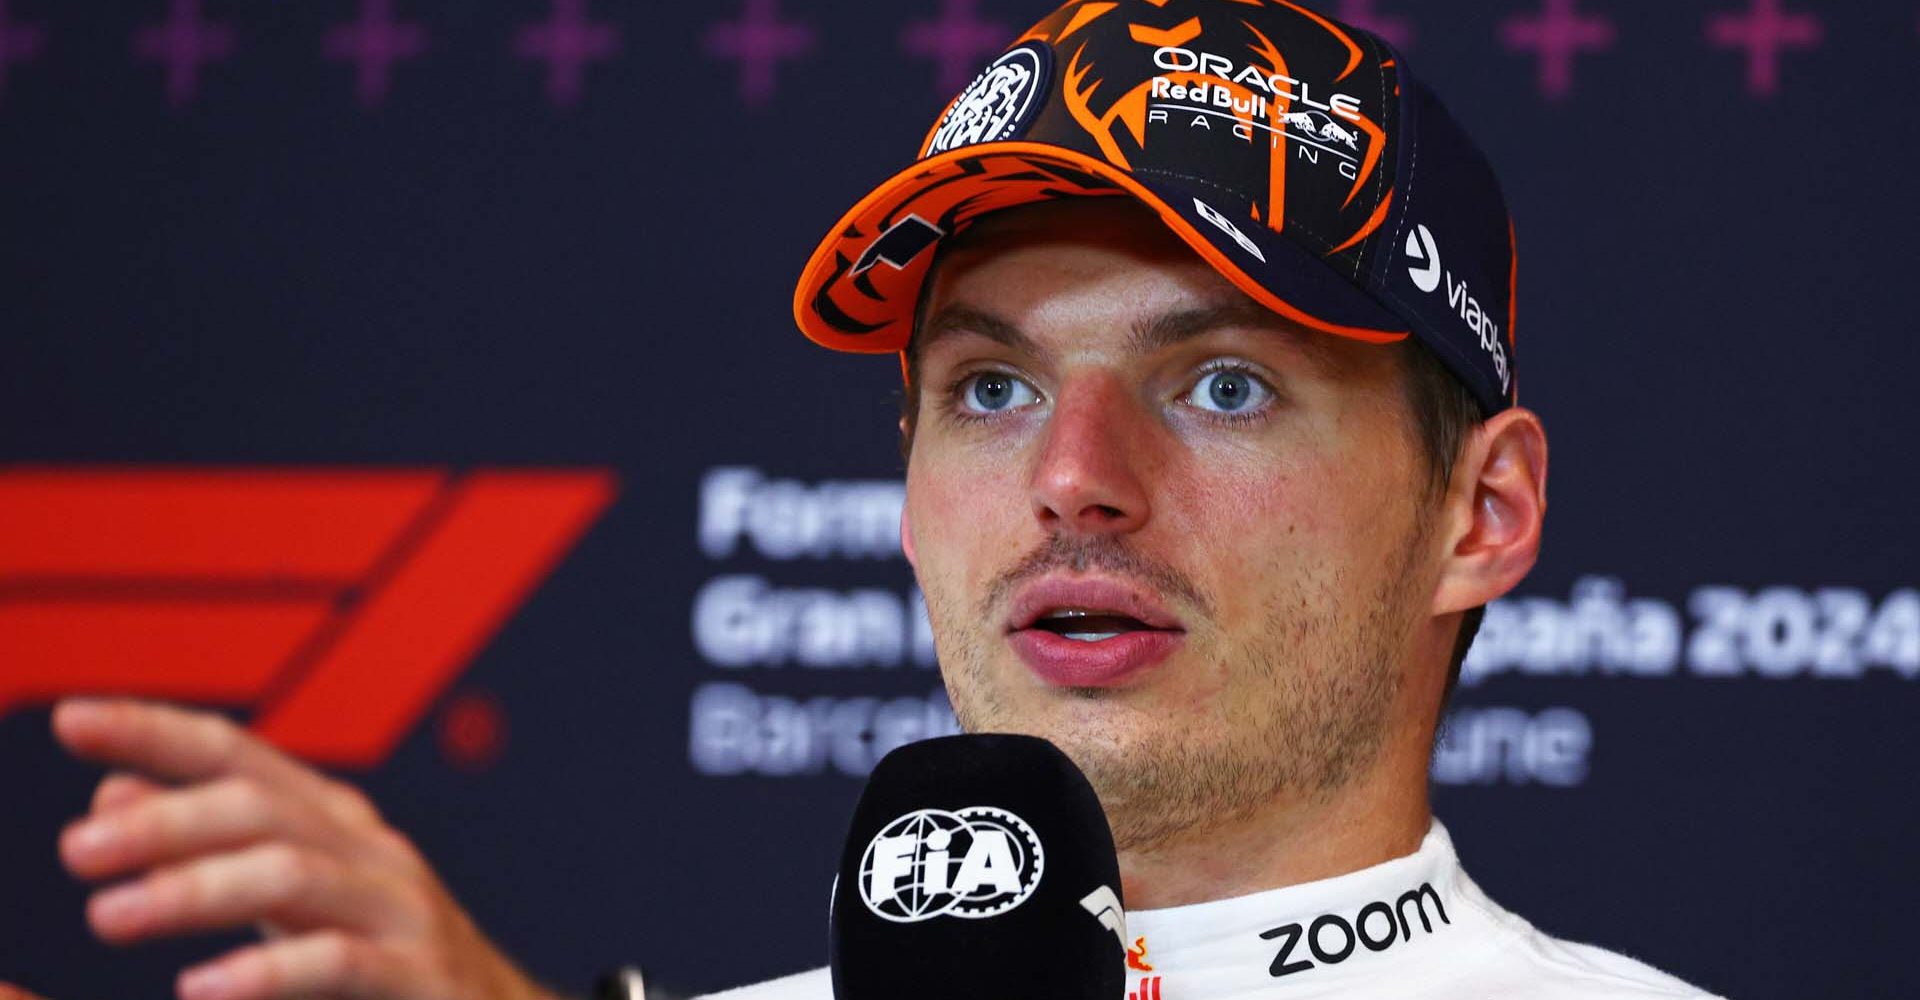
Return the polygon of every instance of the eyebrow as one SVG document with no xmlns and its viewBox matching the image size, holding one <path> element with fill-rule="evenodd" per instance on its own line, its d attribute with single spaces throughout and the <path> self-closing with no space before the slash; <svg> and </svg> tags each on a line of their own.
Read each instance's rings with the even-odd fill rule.
<svg viewBox="0 0 1920 1000">
<path fill-rule="evenodd" d="M 1038 353 L 1038 345 L 1014 324 L 980 308 L 958 303 L 944 306 L 927 321 L 919 335 L 918 349 L 923 354 L 939 341 L 964 334 L 975 334 L 1012 349 L 1028 353 Z"/>
<path fill-rule="evenodd" d="M 1137 353 L 1150 353 L 1223 328 L 1239 327 L 1280 333 L 1288 340 L 1319 347 L 1320 343 L 1280 316 L 1250 300 L 1239 298 L 1232 300 L 1164 313 L 1137 324 L 1129 341 L 1129 348 Z"/>
<path fill-rule="evenodd" d="M 1303 352 L 1314 365 L 1327 369 L 1337 369 L 1338 359 L 1324 335 L 1307 330 L 1248 299 L 1241 298 L 1161 313 L 1137 322 L 1127 340 L 1127 350 L 1137 355 L 1148 354 L 1224 328 L 1238 327 L 1274 333 Z M 1042 353 L 1038 344 L 1017 325 L 982 308 L 962 303 L 953 303 L 942 307 L 925 323 L 917 347 L 922 356 L 939 341 L 964 334 L 978 335 L 1016 351 L 1032 354 Z"/>
</svg>

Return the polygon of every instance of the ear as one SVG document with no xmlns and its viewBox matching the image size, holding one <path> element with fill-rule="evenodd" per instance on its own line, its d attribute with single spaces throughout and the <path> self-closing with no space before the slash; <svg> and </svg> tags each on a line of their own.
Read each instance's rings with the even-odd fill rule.
<svg viewBox="0 0 1920 1000">
<path fill-rule="evenodd" d="M 900 533 L 901 547 L 904 554 L 911 567 L 917 572 L 917 555 L 915 551 L 911 530 L 910 517 L 906 505 L 903 504 L 901 515 Z"/>
<path fill-rule="evenodd" d="M 1494 416 L 1476 430 L 1456 465 L 1444 505 L 1446 545 L 1432 611 L 1437 616 L 1479 607 L 1509 592 L 1531 569 L 1537 560 L 1545 514 L 1548 452 L 1544 428 L 1537 414 L 1517 406 Z"/>
<path fill-rule="evenodd" d="M 917 573 L 917 558 L 912 537 L 910 517 L 907 506 L 903 501 L 900 519 L 900 539 L 902 551 L 910 565 Z M 906 431 L 906 424 L 903 416 L 900 424 L 903 435 Z"/>
</svg>

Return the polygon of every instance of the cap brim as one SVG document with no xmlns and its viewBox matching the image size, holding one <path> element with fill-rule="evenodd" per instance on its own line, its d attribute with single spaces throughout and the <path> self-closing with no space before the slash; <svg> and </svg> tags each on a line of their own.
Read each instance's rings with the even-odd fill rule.
<svg viewBox="0 0 1920 1000">
<path fill-rule="evenodd" d="M 903 351 L 911 336 L 914 310 L 937 243 L 989 212 L 1067 197 L 1129 196 L 1153 209 L 1173 232 L 1224 277 L 1259 304 L 1309 329 L 1361 341 L 1389 343 L 1409 336 L 1406 323 L 1367 294 L 1327 261 L 1259 222 L 1252 207 L 1214 190 L 1190 191 L 1177 180 L 1145 182 L 1103 160 L 1063 147 L 1026 140 L 966 146 L 919 162 L 882 183 L 846 213 L 810 257 L 795 292 L 794 311 L 799 328 L 813 341 L 835 350 L 871 353 Z"/>
</svg>

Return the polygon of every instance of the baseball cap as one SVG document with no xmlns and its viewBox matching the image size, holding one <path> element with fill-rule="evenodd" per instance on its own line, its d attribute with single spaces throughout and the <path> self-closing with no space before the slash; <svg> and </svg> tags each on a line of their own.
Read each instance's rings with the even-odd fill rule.
<svg viewBox="0 0 1920 1000">
<path fill-rule="evenodd" d="M 1016 39 L 949 104 L 921 144 L 917 161 L 884 181 L 843 215 L 808 260 L 794 296 L 795 319 L 808 338 L 836 350 L 877 353 L 905 350 L 935 247 L 990 212 L 1059 198 L 1117 196 L 1137 199 L 1225 278 L 1260 304 L 1306 327 L 1336 336 L 1383 343 L 1415 337 L 1469 388 L 1487 415 L 1513 405 L 1516 254 L 1513 225 L 1492 166 L 1441 104 L 1382 38 L 1285 0 L 1073 0 Z"/>
</svg>

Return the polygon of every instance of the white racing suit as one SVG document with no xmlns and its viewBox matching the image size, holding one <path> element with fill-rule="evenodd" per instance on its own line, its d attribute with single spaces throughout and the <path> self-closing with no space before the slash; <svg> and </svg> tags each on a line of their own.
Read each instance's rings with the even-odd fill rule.
<svg viewBox="0 0 1920 1000">
<path fill-rule="evenodd" d="M 1295 1000 L 1372 997 L 1423 1000 L 1623 1000 L 1627 998 L 1711 998 L 1709 994 L 1639 962 L 1596 947 L 1555 940 L 1488 899 L 1462 870 L 1447 830 L 1436 822 L 1415 854 L 1330 879 L 1211 902 L 1128 914 L 1127 935 L 1137 941 L 1128 960 L 1128 1000 Z M 833 1000 L 829 972 L 822 969 L 711 996 L 706 1000 Z M 983 986 L 983 995 L 1018 996 L 1017 983 Z"/>
</svg>

